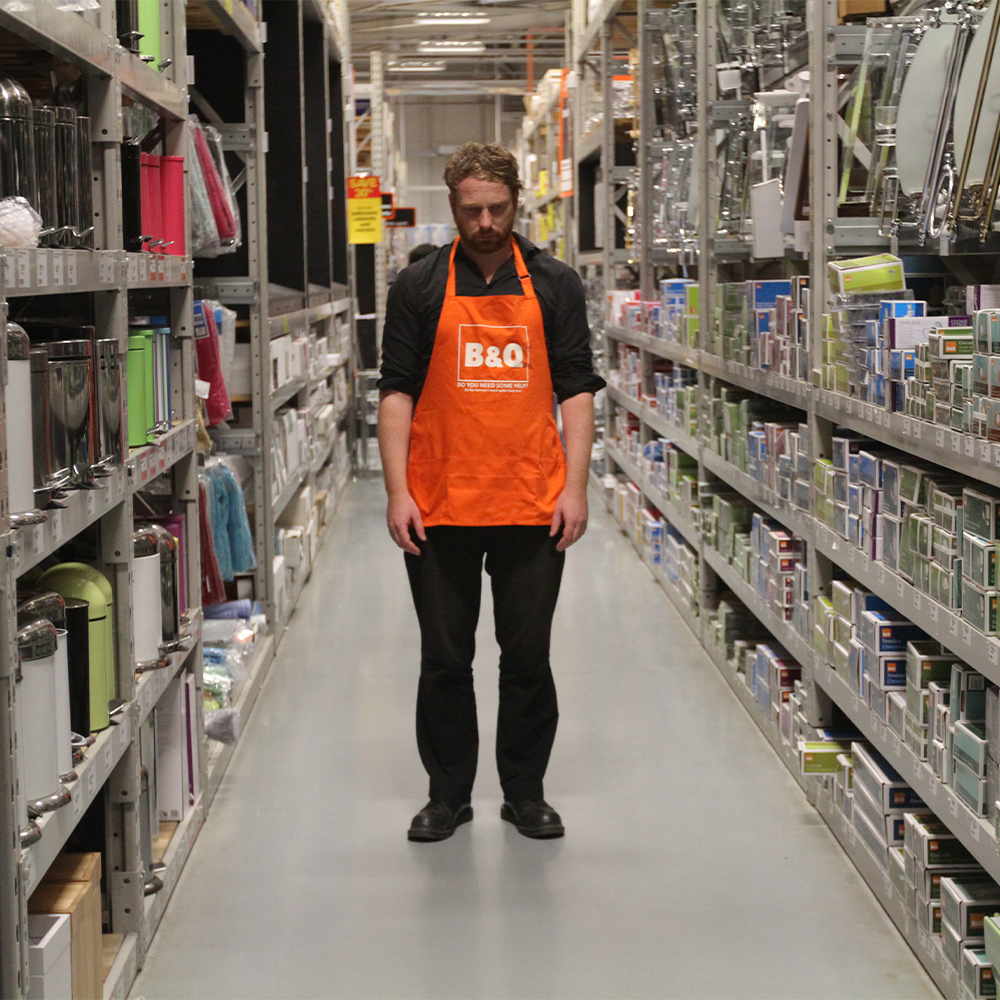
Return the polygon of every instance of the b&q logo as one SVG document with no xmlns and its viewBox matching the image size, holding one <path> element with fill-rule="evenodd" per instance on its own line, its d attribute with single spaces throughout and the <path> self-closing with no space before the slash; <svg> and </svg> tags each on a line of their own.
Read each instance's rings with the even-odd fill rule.
<svg viewBox="0 0 1000 1000">
<path fill-rule="evenodd" d="M 525 326 L 493 326 L 473 324 L 461 324 L 459 330 L 458 387 L 475 391 L 521 391 L 529 384 L 529 335 Z"/>
</svg>

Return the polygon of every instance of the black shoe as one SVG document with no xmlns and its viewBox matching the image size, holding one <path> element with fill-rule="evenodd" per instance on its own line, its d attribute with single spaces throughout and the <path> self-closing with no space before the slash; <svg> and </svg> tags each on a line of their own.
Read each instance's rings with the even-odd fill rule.
<svg viewBox="0 0 1000 1000">
<path fill-rule="evenodd" d="M 439 841 L 451 837 L 457 827 L 473 820 L 473 809 L 469 803 L 455 806 L 439 801 L 431 800 L 413 819 L 408 834 L 409 841 L 428 842 Z"/>
<path fill-rule="evenodd" d="M 558 813 L 542 799 L 538 800 L 527 800 L 505 801 L 501 809 L 501 819 L 513 823 L 521 834 L 527 837 L 537 839 L 550 839 L 563 837 L 566 832 Z"/>
</svg>

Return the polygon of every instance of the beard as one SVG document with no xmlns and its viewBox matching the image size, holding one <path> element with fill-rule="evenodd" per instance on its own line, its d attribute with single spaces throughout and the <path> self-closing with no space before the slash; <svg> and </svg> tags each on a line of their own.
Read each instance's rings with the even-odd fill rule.
<svg viewBox="0 0 1000 1000">
<path fill-rule="evenodd" d="M 474 251 L 481 254 L 488 254 L 496 252 L 509 243 L 512 236 L 513 224 L 501 230 L 494 229 L 484 232 L 478 230 L 465 236 L 465 240 Z"/>
</svg>

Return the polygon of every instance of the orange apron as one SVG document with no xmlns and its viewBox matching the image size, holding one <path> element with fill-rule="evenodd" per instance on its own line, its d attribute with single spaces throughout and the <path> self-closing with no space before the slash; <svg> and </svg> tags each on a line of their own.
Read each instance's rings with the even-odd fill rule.
<svg viewBox="0 0 1000 1000">
<path fill-rule="evenodd" d="M 413 416 L 408 467 L 408 485 L 425 526 L 549 525 L 566 479 L 564 455 L 553 413 L 553 390 L 540 307 L 516 240 L 512 240 L 514 259 L 524 295 L 457 296 L 455 267 L 456 239 L 451 250 L 446 293 L 425 384 Z"/>
</svg>

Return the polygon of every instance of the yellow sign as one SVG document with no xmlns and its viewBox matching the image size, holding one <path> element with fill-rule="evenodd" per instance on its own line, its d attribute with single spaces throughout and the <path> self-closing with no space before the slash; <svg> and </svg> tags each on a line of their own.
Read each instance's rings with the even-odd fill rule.
<svg viewBox="0 0 1000 1000">
<path fill-rule="evenodd" d="M 382 221 L 382 202 L 379 177 L 352 177 L 347 179 L 348 197 L 348 243 L 353 244 L 374 244 L 381 243 L 383 238 Z"/>
</svg>

